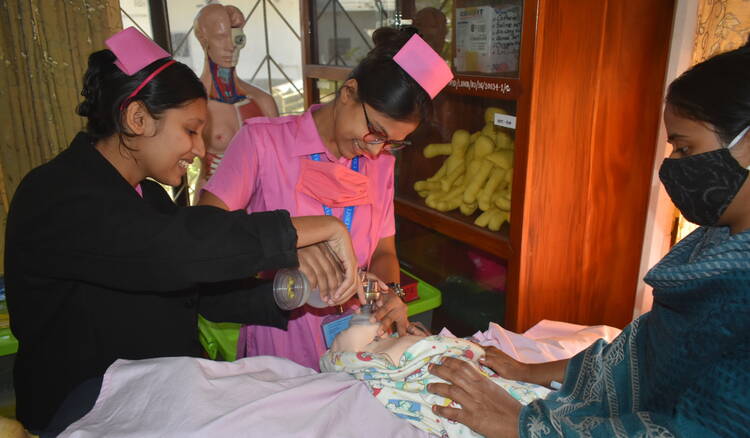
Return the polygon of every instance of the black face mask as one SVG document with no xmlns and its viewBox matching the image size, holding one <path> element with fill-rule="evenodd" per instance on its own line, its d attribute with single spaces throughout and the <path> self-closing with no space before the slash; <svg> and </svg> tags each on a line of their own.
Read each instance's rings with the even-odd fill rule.
<svg viewBox="0 0 750 438">
<path fill-rule="evenodd" d="M 748 176 L 749 171 L 742 167 L 731 154 L 728 147 L 717 150 L 677 159 L 667 158 L 663 161 L 659 173 L 659 177 L 671 199 L 686 219 L 699 225 L 710 226 L 716 225 L 719 219 L 736 195 Z"/>
</svg>

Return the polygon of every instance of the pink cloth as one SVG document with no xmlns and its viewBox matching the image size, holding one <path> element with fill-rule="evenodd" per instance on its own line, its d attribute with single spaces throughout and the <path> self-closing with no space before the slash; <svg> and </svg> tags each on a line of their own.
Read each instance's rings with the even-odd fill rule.
<svg viewBox="0 0 750 438">
<path fill-rule="evenodd" d="M 255 118 L 246 120 L 230 144 L 222 162 L 214 175 L 203 188 L 218 197 L 232 210 L 245 209 L 248 213 L 280 209 L 288 210 L 292 216 L 324 215 L 322 203 L 296 190 L 302 163 L 315 153 L 320 153 L 322 162 L 333 162 L 351 168 L 351 161 L 344 158 L 337 159 L 328 152 L 319 135 L 312 114 L 320 105 L 314 105 L 302 115 L 273 118 Z M 287 331 L 263 326 L 247 326 L 241 330 L 238 345 L 238 357 L 269 355 L 284 357 L 319 371 L 319 358 L 326 351 L 320 325 L 326 313 L 306 306 L 293 312 Z M 380 239 L 395 235 L 395 222 L 393 209 L 395 157 L 385 153 L 373 160 L 363 156 L 359 160 L 359 171 L 369 179 L 369 193 L 374 203 L 355 207 L 351 232 L 354 247 L 360 266 L 366 266 Z M 333 214 L 341 219 L 344 207 L 332 207 Z"/>
<path fill-rule="evenodd" d="M 59 437 L 64 438 L 123 437 L 301 437 L 400 437 L 427 438 L 427 434 L 392 414 L 372 395 L 365 384 L 344 373 L 327 373 L 319 374 L 285 359 L 269 357 L 248 358 L 232 362 L 222 362 L 186 357 L 170 357 L 135 361 L 119 360 L 109 367 L 104 377 L 101 391 L 93 409 L 82 418 L 71 425 Z"/>
<path fill-rule="evenodd" d="M 300 160 L 300 173 L 296 190 L 317 200 L 322 205 L 333 207 L 342 207 L 372 204 L 372 199 L 369 193 L 369 178 L 361 173 L 348 168 L 338 163 L 326 162 L 320 162 L 312 160 Z"/>
</svg>

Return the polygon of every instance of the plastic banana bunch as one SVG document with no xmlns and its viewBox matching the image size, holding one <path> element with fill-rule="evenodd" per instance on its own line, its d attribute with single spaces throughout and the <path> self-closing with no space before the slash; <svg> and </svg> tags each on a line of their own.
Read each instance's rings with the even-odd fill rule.
<svg viewBox="0 0 750 438">
<path fill-rule="evenodd" d="M 414 188 L 425 201 L 427 206 L 443 212 L 459 209 L 465 216 L 472 216 L 478 209 L 483 212 L 475 219 L 474 224 L 497 232 L 503 223 L 510 220 L 510 208 L 513 167 L 514 141 L 506 128 L 499 128 L 494 125 L 494 117 L 496 113 L 507 114 L 502 109 L 491 107 L 485 110 L 484 118 L 485 124 L 483 129 L 472 134 L 462 129 L 456 130 L 452 135 L 451 142 L 442 144 L 428 144 L 422 151 L 426 158 L 446 156 L 442 166 L 433 176 L 415 183 Z"/>
</svg>

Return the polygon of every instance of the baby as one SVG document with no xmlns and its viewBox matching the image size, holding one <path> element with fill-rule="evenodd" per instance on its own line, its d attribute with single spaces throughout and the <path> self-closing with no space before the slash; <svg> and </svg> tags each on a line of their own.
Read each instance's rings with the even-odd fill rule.
<svg viewBox="0 0 750 438">
<path fill-rule="evenodd" d="M 458 406 L 452 400 L 427 392 L 427 384 L 445 381 L 428 373 L 428 364 L 440 362 L 445 357 L 460 358 L 476 365 L 479 370 L 521 403 L 526 404 L 537 398 L 544 398 L 551 390 L 538 385 L 504 379 L 490 369 L 480 365 L 477 360 L 484 355 L 483 347 L 463 339 L 437 336 L 409 335 L 398 337 L 394 336 L 381 339 L 376 336 L 378 329 L 378 324 L 352 325 L 337 335 L 329 351 L 321 357 L 320 364 L 322 372 L 346 372 L 367 384 L 373 395 L 394 414 L 422 430 L 441 437 L 479 436 L 463 424 L 451 422 L 434 414 L 431 409 L 432 404 Z"/>
</svg>

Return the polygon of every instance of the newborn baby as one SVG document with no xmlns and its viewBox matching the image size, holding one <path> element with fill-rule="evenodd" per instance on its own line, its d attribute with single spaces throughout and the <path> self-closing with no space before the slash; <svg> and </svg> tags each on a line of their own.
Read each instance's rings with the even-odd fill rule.
<svg viewBox="0 0 750 438">
<path fill-rule="evenodd" d="M 477 360 L 485 354 L 482 347 L 464 339 L 435 336 L 423 336 L 409 335 L 401 337 L 392 336 L 381 339 L 377 337 L 378 325 L 374 324 L 352 325 L 336 337 L 331 347 L 320 360 L 322 372 L 346 372 L 367 384 L 373 395 L 394 414 L 422 430 L 443 437 L 479 436 L 463 424 L 451 422 L 434 414 L 431 409 L 432 404 L 458 406 L 450 400 L 428 392 L 425 387 L 430 383 L 445 381 L 429 373 L 427 368 L 430 363 L 439 363 L 443 357 L 459 358 L 475 364 L 479 370 L 520 402 L 526 404 L 535 399 L 546 397 L 550 390 L 538 385 L 504 379 L 490 369 L 480 365 Z"/>
</svg>

